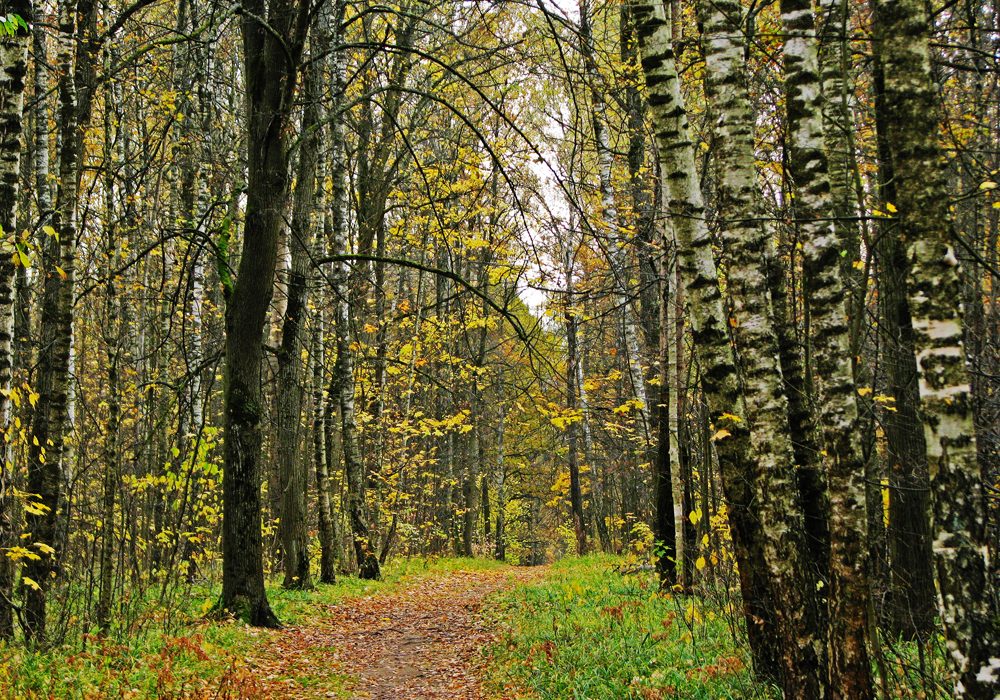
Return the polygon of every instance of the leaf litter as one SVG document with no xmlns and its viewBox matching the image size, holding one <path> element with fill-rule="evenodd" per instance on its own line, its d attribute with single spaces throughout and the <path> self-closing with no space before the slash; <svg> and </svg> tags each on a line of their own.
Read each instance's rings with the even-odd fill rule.
<svg viewBox="0 0 1000 700">
<path fill-rule="evenodd" d="M 479 613 L 486 597 L 498 591 L 540 577 L 542 570 L 505 568 L 497 570 L 455 571 L 432 575 L 391 590 L 322 606 L 322 612 L 307 623 L 266 634 L 271 638 L 248 661 L 258 668 L 264 681 L 264 697 L 299 698 L 353 698 L 373 700 L 478 700 L 483 697 L 481 685 L 482 649 L 495 639 L 494 632 Z"/>
</svg>

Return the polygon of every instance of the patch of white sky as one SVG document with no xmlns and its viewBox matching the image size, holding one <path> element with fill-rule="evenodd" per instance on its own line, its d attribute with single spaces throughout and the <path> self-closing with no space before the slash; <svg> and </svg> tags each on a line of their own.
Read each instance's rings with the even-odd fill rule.
<svg viewBox="0 0 1000 700">
<path fill-rule="evenodd" d="M 526 217 L 528 228 L 522 234 L 522 242 L 525 248 L 525 271 L 518 283 L 518 295 L 534 316 L 543 317 L 554 296 L 566 287 L 561 252 L 568 238 L 573 235 L 578 217 L 570 200 L 569 177 L 560 152 L 569 137 L 568 130 L 573 121 L 572 106 L 564 93 L 552 91 L 546 84 L 553 79 L 553 72 L 562 70 L 562 66 L 551 66 L 552 70 L 543 75 L 531 75 L 528 79 L 537 82 L 537 94 L 547 94 L 541 126 L 539 142 L 532 144 L 537 155 L 530 160 L 528 166 L 537 183 L 537 199 L 539 206 Z M 542 0 L 541 7 L 555 18 L 551 26 L 560 27 L 564 21 L 575 25 L 579 18 L 579 7 L 576 0 Z"/>
</svg>

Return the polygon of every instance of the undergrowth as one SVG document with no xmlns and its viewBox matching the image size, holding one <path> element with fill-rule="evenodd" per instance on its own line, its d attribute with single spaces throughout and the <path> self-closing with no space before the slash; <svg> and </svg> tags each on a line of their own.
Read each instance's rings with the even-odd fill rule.
<svg viewBox="0 0 1000 700">
<path fill-rule="evenodd" d="M 54 648 L 38 651 L 0 642 L 0 698 L 35 700 L 45 698 L 100 700 L 107 698 L 273 698 L 273 691 L 264 688 L 264 679 L 272 685 L 287 679 L 270 675 L 265 660 L 253 657 L 264 639 L 279 632 L 256 629 L 233 619 L 212 621 L 205 617 L 219 597 L 219 586 L 195 585 L 182 597 L 183 603 L 169 608 L 150 600 L 130 625 L 112 628 L 105 636 L 93 630 L 73 636 Z M 411 558 L 388 563 L 381 581 L 364 581 L 351 577 L 339 577 L 337 583 L 305 591 L 283 590 L 277 582 L 268 583 L 269 600 L 276 615 L 286 625 L 297 625 L 343 599 L 391 591 L 402 584 L 456 570 L 481 570 L 504 566 L 488 560 Z M 301 685 L 322 681 L 333 698 L 345 693 L 346 683 L 337 684 L 323 656 L 328 650 L 316 649 L 317 663 L 308 668 L 295 669 L 295 680 Z"/>
<path fill-rule="evenodd" d="M 495 697 L 575 698 L 591 700 L 633 698 L 649 700 L 664 698 L 777 698 L 777 691 L 753 680 L 748 669 L 749 660 L 731 622 L 732 615 L 690 596 L 658 593 L 653 572 L 622 575 L 612 569 L 622 560 L 601 556 L 567 559 L 553 565 L 547 576 L 535 583 L 496 594 L 485 612 L 499 631 L 496 642 L 487 652 L 487 687 Z"/>
</svg>

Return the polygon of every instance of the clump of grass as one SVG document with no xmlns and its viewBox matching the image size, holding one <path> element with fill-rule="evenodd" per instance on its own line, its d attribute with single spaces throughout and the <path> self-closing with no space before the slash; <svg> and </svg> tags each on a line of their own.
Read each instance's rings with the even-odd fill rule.
<svg viewBox="0 0 1000 700">
<path fill-rule="evenodd" d="M 753 680 L 746 652 L 733 636 L 731 616 L 695 597 L 658 593 L 653 573 L 645 572 L 623 576 L 612 569 L 619 560 L 608 557 L 586 557 L 559 561 L 542 581 L 497 594 L 484 609 L 500 632 L 495 644 L 487 651 L 487 688 L 498 696 L 513 697 L 610 699 L 635 698 L 650 700 L 661 698 L 778 698 L 776 690 Z"/>
</svg>

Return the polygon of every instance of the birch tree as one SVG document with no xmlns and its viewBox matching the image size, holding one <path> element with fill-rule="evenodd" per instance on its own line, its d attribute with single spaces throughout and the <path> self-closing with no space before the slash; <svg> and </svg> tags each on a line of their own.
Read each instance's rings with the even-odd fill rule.
<svg viewBox="0 0 1000 700">
<path fill-rule="evenodd" d="M 864 484 L 865 469 L 859 442 L 859 423 L 845 295 L 846 285 L 840 258 L 846 244 L 830 220 L 835 211 L 831 201 L 822 116 L 822 97 L 814 14 L 808 1 L 784 0 L 781 4 L 782 21 L 786 35 L 783 49 L 788 127 L 788 159 L 795 192 L 793 212 L 804 241 L 806 302 L 809 306 L 817 391 L 818 421 L 830 499 L 830 590 L 827 597 L 829 613 L 829 680 L 833 697 L 871 698 L 874 692 L 867 646 L 868 584 L 866 494 Z"/>
<path fill-rule="evenodd" d="M 949 659 L 954 672 L 955 696 L 986 700 L 1000 693 L 1000 611 L 991 569 L 992 553 L 987 531 L 983 489 L 985 465 L 978 464 L 970 386 L 963 343 L 963 310 L 955 301 L 961 297 L 961 282 L 945 172 L 946 164 L 938 139 L 939 98 L 931 70 L 930 22 L 923 4 L 906 0 L 879 0 L 873 3 L 876 47 L 884 72 L 885 131 L 892 159 L 899 233 L 907 252 L 909 305 L 912 317 L 922 415 L 933 503 L 932 531 L 940 616 L 944 627 Z"/>
<path fill-rule="evenodd" d="M 23 126 L 24 90 L 28 74 L 27 59 L 29 39 L 27 24 L 32 18 L 31 2 L 15 1 L 7 4 L 5 9 L 14 15 L 15 28 L 12 35 L 0 36 L 0 431 L 7 436 L 12 422 L 12 405 L 10 397 L 14 360 L 15 267 L 17 234 L 15 220 L 20 171 Z M 15 540 L 13 511 L 14 505 L 13 493 L 14 467 L 11 448 L 5 445 L 0 451 L 0 550 L 12 546 Z M 0 554 L 0 640 L 13 638 L 13 611 L 12 607 L 13 565 L 9 557 Z"/>
</svg>

